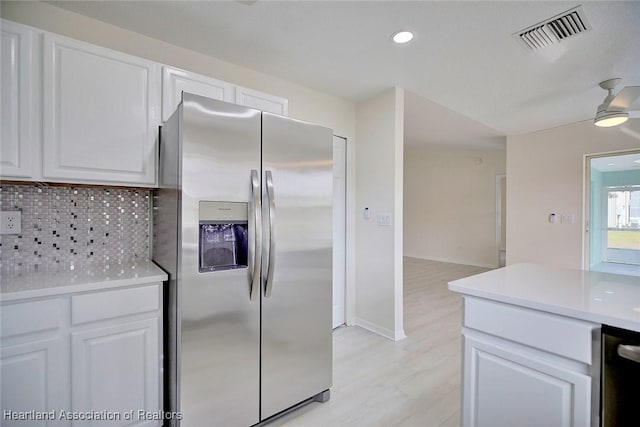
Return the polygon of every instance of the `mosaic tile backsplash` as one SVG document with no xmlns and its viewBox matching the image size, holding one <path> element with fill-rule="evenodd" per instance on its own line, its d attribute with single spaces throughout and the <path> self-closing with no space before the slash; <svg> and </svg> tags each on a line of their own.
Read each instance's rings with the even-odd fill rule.
<svg viewBox="0 0 640 427">
<path fill-rule="evenodd" d="M 116 264 L 149 258 L 149 190 L 134 188 L 108 188 L 2 184 L 0 188 L 1 210 L 22 210 L 22 232 L 18 235 L 0 235 L 0 273 L 39 271 L 50 268 L 61 269 L 74 269 L 84 265 L 107 264 Z"/>
</svg>

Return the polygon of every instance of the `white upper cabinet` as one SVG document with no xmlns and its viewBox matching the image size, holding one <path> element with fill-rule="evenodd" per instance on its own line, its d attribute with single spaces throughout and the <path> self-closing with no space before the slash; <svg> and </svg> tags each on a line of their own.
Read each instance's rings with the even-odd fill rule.
<svg viewBox="0 0 640 427">
<path fill-rule="evenodd" d="M 157 182 L 158 127 L 167 120 L 180 102 L 182 91 L 283 115 L 288 115 L 288 100 L 202 75 L 171 67 L 130 55 L 8 21 L 1 20 L 1 106 L 0 177 L 9 180 L 36 181 L 154 187 Z"/>
<path fill-rule="evenodd" d="M 37 96 L 38 84 L 35 49 L 36 36 L 30 28 L 2 20 L 1 33 L 1 109 L 0 174 L 3 178 L 17 178 L 23 180 L 39 180 L 40 165 L 39 161 L 40 155 Z"/>
<path fill-rule="evenodd" d="M 288 116 L 288 99 L 250 89 L 241 87 L 236 87 L 235 94 L 235 103 L 241 105 L 257 109 L 284 116 Z"/>
<path fill-rule="evenodd" d="M 162 120 L 166 122 L 181 101 L 181 95 L 183 91 L 213 99 L 229 102 L 285 116 L 288 116 L 288 99 L 238 86 L 206 76 L 167 66 L 164 66 L 162 80 L 163 93 L 162 110 Z"/>
<path fill-rule="evenodd" d="M 164 65 L 162 77 L 162 121 L 167 121 L 180 102 L 182 92 L 191 93 L 209 98 L 228 102 L 232 103 L 235 102 L 234 93 L 234 87 L 232 84 L 194 73 Z"/>
<path fill-rule="evenodd" d="M 45 32 L 43 42 L 43 177 L 47 181 L 102 183 L 149 186 L 155 185 L 158 129 L 160 122 L 160 93 L 159 64 L 136 57 Z"/>
</svg>

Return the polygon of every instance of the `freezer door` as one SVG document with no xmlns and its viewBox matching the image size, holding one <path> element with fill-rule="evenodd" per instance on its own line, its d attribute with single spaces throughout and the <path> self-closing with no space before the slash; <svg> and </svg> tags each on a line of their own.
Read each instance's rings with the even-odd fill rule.
<svg viewBox="0 0 640 427">
<path fill-rule="evenodd" d="M 248 426 L 259 423 L 260 269 L 254 272 L 254 264 L 250 258 L 248 267 L 219 271 L 199 271 L 199 258 L 200 222 L 212 219 L 207 206 L 225 206 L 205 202 L 242 202 L 234 205 L 247 206 L 248 232 L 250 241 L 256 232 L 254 206 L 260 218 L 260 111 L 190 95 L 184 93 L 183 104 L 182 150 L 182 219 L 181 272 L 179 291 L 181 313 L 180 389 L 180 408 L 184 417 L 181 425 L 189 427 L 210 426 Z M 257 272 L 256 289 L 253 300 L 250 295 L 252 274 Z M 256 250 L 249 241 L 249 259 Z"/>
<path fill-rule="evenodd" d="M 332 216 L 332 130 L 267 113 L 263 113 L 263 153 L 263 274 L 261 418 L 265 419 L 329 388 L 332 381 Z"/>
</svg>

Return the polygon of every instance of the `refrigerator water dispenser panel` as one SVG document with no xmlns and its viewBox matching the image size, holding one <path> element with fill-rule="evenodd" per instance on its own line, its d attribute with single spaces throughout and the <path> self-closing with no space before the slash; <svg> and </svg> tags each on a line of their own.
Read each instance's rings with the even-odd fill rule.
<svg viewBox="0 0 640 427">
<path fill-rule="evenodd" d="M 236 202 L 199 201 L 199 273 L 242 268 L 247 268 L 248 250 L 248 204 Z"/>
</svg>

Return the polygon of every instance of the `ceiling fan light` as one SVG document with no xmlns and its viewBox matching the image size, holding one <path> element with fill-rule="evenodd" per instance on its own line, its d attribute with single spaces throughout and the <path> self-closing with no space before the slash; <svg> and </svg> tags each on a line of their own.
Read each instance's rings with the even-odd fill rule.
<svg viewBox="0 0 640 427">
<path fill-rule="evenodd" d="M 596 126 L 603 127 L 611 127 L 616 126 L 625 122 L 628 120 L 628 113 L 624 112 L 615 112 L 599 111 L 596 116 L 594 123 Z"/>
</svg>

